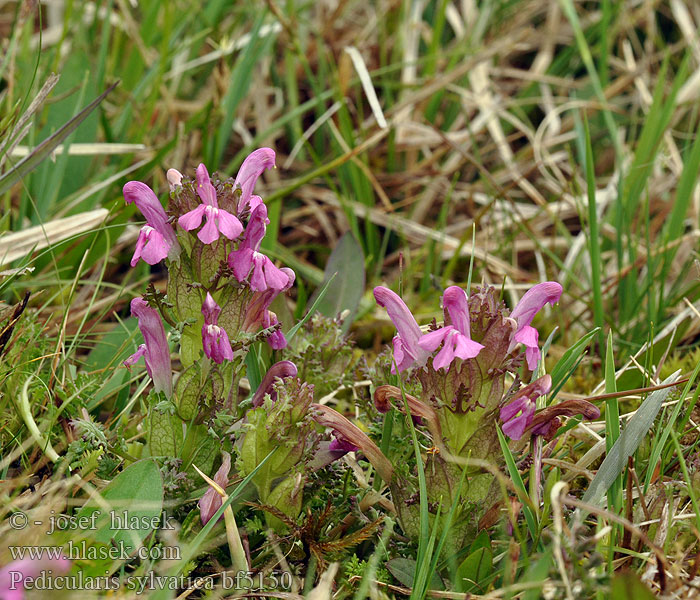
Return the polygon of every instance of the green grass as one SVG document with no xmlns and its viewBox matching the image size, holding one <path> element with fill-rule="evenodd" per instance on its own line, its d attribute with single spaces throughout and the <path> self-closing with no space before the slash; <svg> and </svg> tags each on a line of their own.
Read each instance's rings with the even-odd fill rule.
<svg viewBox="0 0 700 600">
<path fill-rule="evenodd" d="M 0 519 L 25 505 L 30 473 L 52 483 L 46 506 L 81 502 L 114 473 L 90 471 L 92 447 L 71 458 L 82 486 L 66 490 L 49 463 L 68 451 L 71 421 L 88 417 L 99 423 L 124 465 L 143 439 L 144 383 L 118 366 L 140 339 L 127 303 L 149 283 L 164 284 L 163 270 L 129 266 L 140 214 L 122 201 L 121 186 L 131 178 L 147 182 L 163 199 L 168 167 L 191 174 L 199 163 L 232 177 L 249 151 L 267 145 L 277 151 L 277 170 L 265 173 L 256 190 L 268 203 L 270 223 L 263 250 L 296 271 L 298 279 L 285 310 L 297 318 L 286 326 L 296 338 L 333 282 L 324 282 L 324 267 L 342 234 L 351 231 L 361 247 L 367 284 L 350 331 L 370 363 L 393 334 L 370 295 L 374 284 L 395 286 L 422 323 L 442 319 L 438 291 L 454 283 L 472 289 L 484 282 L 503 289 L 503 299 L 511 308 L 532 282 L 562 280 L 565 292 L 559 305 L 535 320 L 543 342 L 553 333 L 544 366 L 555 382 L 550 402 L 654 386 L 677 368 L 689 379 L 659 412 L 628 462 L 616 469 L 599 510 L 560 539 L 568 556 L 598 551 L 601 565 L 565 562 L 568 578 L 582 581 L 584 597 L 593 597 L 624 568 L 641 575 L 649 564 L 648 549 L 619 523 L 623 517 L 651 538 L 663 504 L 695 517 L 670 523 L 661 544 L 680 581 L 692 569 L 683 556 L 698 552 L 688 524 L 700 523 L 697 511 L 697 373 L 698 315 L 684 303 L 698 303 L 696 186 L 700 169 L 700 119 L 691 79 L 699 67 L 695 50 L 700 16 L 693 3 L 538 2 L 523 0 L 473 4 L 438 0 L 414 13 L 415 3 L 349 1 L 322 5 L 294 0 L 241 3 L 148 0 L 140 3 L 74 0 L 59 8 L 12 2 L 0 7 L 3 47 L 0 72 L 0 259 L 15 243 L 2 247 L 8 236 L 41 225 L 34 252 L 0 267 L 0 332 L 9 331 L 7 346 L 0 353 Z M 499 521 L 488 530 L 493 569 L 477 583 L 484 591 L 501 589 L 505 597 L 536 598 L 526 585 L 550 583 L 561 593 L 564 579 L 554 554 L 555 516 L 549 494 L 557 481 L 567 481 L 570 495 L 580 498 L 649 395 L 645 392 L 598 401 L 602 420 L 586 429 L 570 418 L 555 443 L 545 444 L 544 488 L 535 490 L 525 450 L 500 436 L 504 471 L 512 482 Z M 410 597 L 425 598 L 437 572 L 446 589 L 465 589 L 445 562 L 446 532 L 429 526 L 420 437 L 392 410 L 379 425 L 365 400 L 331 400 L 366 425 L 385 455 L 401 456 L 400 435 L 412 440 L 413 456 L 405 459 L 420 477 L 421 541 L 409 544 L 397 524 L 352 548 L 358 561 L 383 584 L 407 586 L 383 568 L 389 557 L 409 557 L 416 565 Z M 100 224 L 43 244 L 56 220 L 102 208 L 108 213 Z M 377 122 L 347 47 L 359 50 L 389 127 L 383 129 Z M 16 305 L 28 290 L 32 294 L 28 310 L 10 326 L 4 305 Z M 248 362 L 253 389 L 271 356 L 263 350 Z M 341 571 L 336 580 L 345 597 L 366 595 L 371 579 L 354 588 Z M 250 538 L 271 555 L 292 549 L 255 531 Z M 309 562 L 299 541 L 290 567 L 302 584 Z M 506 531 L 506 503 L 519 501 L 513 536 Z M 219 566 L 228 560 L 215 543 L 206 550 Z M 388 511 L 372 503 L 363 518 L 377 519 Z M 369 489 L 388 497 L 386 485 L 370 476 Z M 253 510 L 238 508 L 253 532 Z M 357 498 L 370 493 L 350 477 Z M 605 451 L 588 460 L 600 437 Z M 438 509 L 450 519 L 456 507 L 446 504 Z M 172 498 L 178 510 L 187 505 L 185 498 Z M 329 532 L 345 517 L 334 513 Z M 23 159 L 19 147 L 37 150 Z"/>
</svg>

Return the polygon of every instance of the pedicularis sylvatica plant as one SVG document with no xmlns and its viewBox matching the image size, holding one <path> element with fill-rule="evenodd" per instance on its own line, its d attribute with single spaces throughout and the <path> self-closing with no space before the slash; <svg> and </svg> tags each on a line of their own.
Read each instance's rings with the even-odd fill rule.
<svg viewBox="0 0 700 600">
<path fill-rule="evenodd" d="M 165 262 L 169 273 L 165 295 L 150 285 L 144 296 L 132 299 L 131 307 L 144 341 L 124 364 L 132 368 L 142 357 L 152 384 L 148 397 L 147 454 L 174 460 L 183 478 L 196 466 L 223 488 L 236 477 L 251 475 L 261 505 L 275 508 L 267 522 L 280 529 L 300 514 L 309 476 L 352 451 L 362 461 L 367 460 L 388 489 L 402 529 L 409 537 L 418 537 L 420 503 L 426 500 L 432 521 L 456 507 L 451 516 L 454 543 L 464 543 L 477 532 L 479 521 L 499 499 L 499 484 L 493 473 L 478 466 L 485 461 L 500 469 L 503 459 L 498 428 L 512 440 L 554 439 L 564 416 L 581 415 L 588 420 L 599 417 L 599 410 L 586 401 L 565 401 L 537 410 L 537 400 L 551 392 L 550 375 L 528 376 L 542 371 L 538 332 L 532 325 L 533 317 L 547 304 L 557 304 L 563 290 L 557 282 L 543 282 L 529 289 L 511 312 L 493 287 L 483 287 L 470 294 L 458 286 L 448 287 L 441 296 L 445 322 L 422 328 L 401 298 L 387 287 L 375 287 L 374 296 L 398 330 L 391 350 L 364 371 L 372 378 L 373 394 L 367 417 L 379 421 L 394 408 L 404 414 L 420 435 L 428 498 L 420 499 L 416 464 L 384 454 L 362 427 L 316 396 L 334 373 L 339 385 L 351 386 L 358 369 L 337 322 L 314 317 L 289 348 L 278 317 L 270 308 L 276 297 L 292 288 L 296 276 L 291 269 L 277 266 L 260 249 L 269 222 L 265 202 L 253 192 L 260 173 L 274 166 L 275 153 L 264 147 L 247 156 L 235 179 L 212 178 L 201 163 L 193 180 L 172 169 L 166 175 L 171 189 L 166 210 L 150 187 L 135 180 L 124 185 L 124 198 L 138 207 L 148 222 L 140 231 L 131 264 Z M 241 394 L 241 381 L 252 362 L 245 357 L 260 344 L 267 344 L 276 358 L 248 398 Z M 211 487 L 198 502 L 203 523 L 209 520 L 221 504 L 220 496 Z"/>
</svg>

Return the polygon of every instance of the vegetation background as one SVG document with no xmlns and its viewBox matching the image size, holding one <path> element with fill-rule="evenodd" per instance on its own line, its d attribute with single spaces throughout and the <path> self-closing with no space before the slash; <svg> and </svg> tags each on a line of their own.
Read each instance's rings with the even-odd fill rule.
<svg viewBox="0 0 700 600">
<path fill-rule="evenodd" d="M 473 257 L 472 283 L 491 282 L 513 302 L 535 281 L 558 280 L 565 289 L 560 305 L 541 321 L 548 335 L 557 328 L 548 356 L 553 363 L 588 332 L 598 328 L 562 394 L 579 397 L 651 387 L 679 368 L 688 375 L 698 365 L 700 193 L 696 184 L 700 167 L 700 4 L 689 0 L 435 0 L 208 1 L 49 0 L 0 2 L 0 297 L 9 307 L 31 292 L 32 322 L 23 328 L 24 358 L 0 371 L 0 480 L 19 475 L 10 467 L 20 454 L 26 467 L 39 460 L 13 403 L 24 377 L 48 368 L 62 398 L 85 397 L 75 373 L 103 375 L 82 409 L 99 416 L 100 404 L 124 393 L 130 383 L 123 370 L 112 371 L 130 351 L 135 324 L 128 316 L 128 301 L 150 281 L 162 286 L 164 274 L 142 262 L 132 270 L 128 265 L 138 230 L 134 208 L 125 206 L 120 189 L 127 180 L 143 180 L 162 193 L 167 167 L 190 173 L 202 161 L 213 171 L 232 176 L 251 149 L 268 145 L 277 152 L 277 169 L 265 173 L 257 188 L 271 210 L 266 251 L 297 271 L 291 311 L 303 316 L 312 292 L 322 283 L 327 260 L 347 231 L 360 246 L 367 287 L 400 279 L 403 296 L 423 323 L 437 315 L 439 290 L 453 282 L 465 285 Z M 642 486 L 609 496 L 608 511 L 646 531 L 664 557 L 668 580 L 660 584 L 653 551 L 632 545 L 620 524 L 601 551 L 610 572 L 631 567 L 657 591 L 690 594 L 700 522 L 693 485 L 698 462 L 697 394 L 689 383 L 666 407 L 619 480 L 634 476 Z M 605 421 L 591 425 L 551 461 L 565 481 L 574 463 L 581 487 L 647 395 L 638 392 L 603 404 Z M 378 350 L 394 330 L 364 292 L 351 331 L 361 347 Z M 361 288 L 356 247 L 340 256 L 341 278 L 355 293 Z M 42 431 L 61 427 L 55 407 L 38 400 L 30 409 Z M 90 113 L 80 111 L 113 84 L 117 85 Z M 74 131 L 60 129 L 77 116 Z"/>
</svg>

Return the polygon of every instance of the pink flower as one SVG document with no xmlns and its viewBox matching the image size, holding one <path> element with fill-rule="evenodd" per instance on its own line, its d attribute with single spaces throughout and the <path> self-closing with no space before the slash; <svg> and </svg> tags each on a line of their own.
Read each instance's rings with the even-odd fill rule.
<svg viewBox="0 0 700 600">
<path fill-rule="evenodd" d="M 397 366 L 399 373 L 415 364 L 420 367 L 424 366 L 430 353 L 420 347 L 418 343 L 423 335 L 414 317 L 402 299 L 394 292 L 383 286 L 376 286 L 373 291 L 377 303 L 386 309 L 389 317 L 395 326 L 398 333 L 393 339 L 394 357 L 396 366 L 392 365 L 392 373 L 396 372 Z"/>
<path fill-rule="evenodd" d="M 200 515 L 203 526 L 212 518 L 222 505 L 222 498 L 214 488 L 210 486 L 199 501 Z M 230 454 L 224 451 L 221 465 L 212 479 L 224 490 L 228 484 L 228 477 L 231 466 L 231 458 Z"/>
<path fill-rule="evenodd" d="M 277 398 L 277 394 L 273 387 L 273 385 L 277 379 L 284 379 L 288 377 L 296 377 L 297 373 L 297 367 L 292 361 L 284 360 L 273 364 L 268 370 L 257 389 L 252 399 L 252 407 L 258 407 L 263 404 L 265 395 L 269 394 L 274 402 Z"/>
<path fill-rule="evenodd" d="M 539 331 L 530 325 L 534 317 L 547 303 L 554 305 L 559 299 L 562 293 L 562 286 L 556 282 L 544 282 L 536 285 L 526 292 L 509 317 L 516 320 L 517 327 L 509 348 L 509 352 L 513 352 L 518 342 L 526 346 L 526 357 L 528 368 L 532 371 L 536 370 L 540 355 L 538 343 Z"/>
<path fill-rule="evenodd" d="M 221 309 L 208 291 L 206 298 L 202 308 L 202 313 L 204 316 L 204 324 L 202 328 L 202 335 L 204 351 L 205 355 L 213 360 L 219 365 L 225 360 L 233 360 L 233 351 L 226 330 L 218 326 L 218 319 Z"/>
<path fill-rule="evenodd" d="M 484 346 L 472 340 L 470 336 L 470 318 L 467 295 L 465 291 L 457 286 L 451 286 L 444 291 L 443 298 L 444 311 L 452 323 L 432 332 L 423 335 L 417 344 L 422 348 L 432 353 L 443 343 L 443 348 L 433 360 L 433 368 L 437 370 L 443 368 L 447 370 L 456 356 L 464 360 L 476 357 Z"/>
<path fill-rule="evenodd" d="M 257 180 L 264 170 L 275 166 L 275 152 L 269 148 L 260 148 L 251 153 L 243 162 L 239 170 L 235 180 L 235 185 L 241 187 L 241 194 L 237 208 L 239 215 L 248 205 L 251 211 L 262 203 L 262 199 L 258 196 L 252 194 L 255 185 Z"/>
<path fill-rule="evenodd" d="M 178 187 L 181 187 L 182 175 L 179 171 L 171 167 L 166 173 L 166 178 L 169 184 L 170 190 L 172 191 Z"/>
<path fill-rule="evenodd" d="M 201 163 L 196 170 L 197 192 L 203 203 L 196 208 L 178 218 L 178 223 L 183 229 L 190 231 L 200 226 L 202 219 L 206 216 L 206 223 L 198 234 L 198 238 L 205 244 L 210 244 L 219 239 L 219 233 L 232 240 L 239 236 L 244 229 L 237 217 L 218 207 L 215 188 L 211 183 L 207 168 Z"/>
<path fill-rule="evenodd" d="M 551 389 L 552 383 L 551 375 L 545 375 L 519 390 L 511 402 L 500 409 L 500 418 L 504 423 L 502 429 L 504 434 L 508 435 L 512 440 L 519 440 L 532 421 L 535 414 L 537 398 L 548 393 Z"/>
<path fill-rule="evenodd" d="M 250 286 L 253 291 L 262 292 L 268 289 L 282 290 L 288 287 L 289 279 L 283 270 L 275 266 L 273 262 L 266 256 L 258 251 L 266 230 L 266 226 L 269 222 L 267 215 L 267 207 L 263 204 L 259 204 L 252 212 L 242 240 L 237 250 L 232 251 L 228 257 L 228 263 L 238 281 L 243 282 L 250 275 Z"/>
<path fill-rule="evenodd" d="M 155 194 L 146 184 L 136 181 L 129 181 L 123 188 L 123 194 L 127 204 L 135 203 L 146 219 L 147 223 L 140 231 L 133 256 L 130 263 L 133 268 L 141 257 L 148 264 L 153 265 L 168 257 L 173 261 L 179 255 L 180 249 L 174 230 L 167 221 L 168 218 L 160 202 Z"/>
<path fill-rule="evenodd" d="M 276 314 L 268 309 L 275 298 L 281 293 L 291 288 L 295 280 L 295 274 L 293 270 L 288 268 L 281 268 L 280 271 L 284 274 L 287 279 L 287 283 L 285 287 L 281 289 L 270 288 L 261 292 L 256 292 L 247 307 L 243 326 L 243 330 L 247 332 L 251 332 L 270 327 L 279 323 Z M 279 329 L 266 339 L 268 343 L 273 349 L 279 350 L 287 346 L 287 342 L 283 332 Z"/>
<path fill-rule="evenodd" d="M 0 600 L 23 600 L 25 596 L 24 584 L 27 579 L 35 579 L 45 572 L 49 575 L 54 574 L 65 574 L 70 570 L 71 564 L 69 560 L 62 555 L 56 558 L 48 556 L 46 552 L 43 558 L 25 558 L 16 560 L 0 569 Z"/>
<path fill-rule="evenodd" d="M 138 325 L 144 339 L 145 343 L 139 346 L 136 352 L 124 361 L 124 365 L 129 367 L 136 363 L 140 358 L 144 356 L 147 372 L 153 381 L 155 392 L 164 391 L 169 399 L 172 394 L 172 377 L 170 355 L 165 331 L 160 317 L 157 311 L 149 306 L 143 298 L 134 298 L 131 302 L 131 315 L 138 317 Z"/>
</svg>

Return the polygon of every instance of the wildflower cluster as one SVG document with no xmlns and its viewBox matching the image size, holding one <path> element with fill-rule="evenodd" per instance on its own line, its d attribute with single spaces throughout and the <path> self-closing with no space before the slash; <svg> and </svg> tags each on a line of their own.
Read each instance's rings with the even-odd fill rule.
<svg viewBox="0 0 700 600">
<path fill-rule="evenodd" d="M 289 348 L 270 303 L 294 284 L 294 271 L 276 265 L 260 249 L 269 221 L 264 201 L 252 193 L 258 176 L 275 163 L 272 149 L 259 149 L 246 158 L 235 180 L 212 180 L 204 164 L 198 167 L 193 181 L 172 169 L 166 174 L 171 190 L 167 213 L 152 190 L 140 182 L 129 182 L 124 189 L 125 198 L 138 206 L 148 222 L 140 231 L 132 263 L 166 261 L 168 272 L 167 296 L 154 292 L 131 302 L 131 313 L 137 317 L 144 342 L 124 364 L 132 367 L 142 356 L 153 383 L 149 420 L 148 452 L 153 456 L 176 457 L 211 474 L 220 455 L 222 460 L 212 479 L 221 488 L 227 487 L 233 469 L 239 477 L 251 476 L 261 505 L 269 508 L 268 524 L 276 528 L 299 515 L 311 473 L 352 452 L 362 453 L 389 489 L 403 530 L 412 537 L 418 534 L 417 478 L 401 464 L 393 464 L 364 430 L 326 402 L 332 387 L 349 385 L 354 359 L 337 321 L 313 318 Z M 527 437 L 554 438 L 562 415 L 595 418 L 599 411 L 587 402 L 564 402 L 538 410 L 553 386 L 550 375 L 534 376 L 526 386 L 520 380 L 529 371 L 538 374 L 541 356 L 538 331 L 531 325 L 535 316 L 546 304 L 555 305 L 563 291 L 557 282 L 544 282 L 527 291 L 511 312 L 490 286 L 469 293 L 457 286 L 448 287 L 442 296 L 443 322 L 421 327 L 403 300 L 383 285 L 373 289 L 377 304 L 384 308 L 395 326 L 391 373 L 399 388 L 373 374 L 375 416 L 395 409 L 409 415 L 433 446 L 424 459 L 432 518 L 456 502 L 455 542 L 477 531 L 477 522 L 498 495 L 493 475 L 478 468 L 478 460 L 499 464 L 499 428 L 514 441 Z M 263 340 L 286 358 L 271 365 L 246 403 L 237 399 L 250 345 Z M 182 372 L 173 380 L 170 349 L 163 319 L 175 329 Z M 222 503 L 213 487 L 198 502 L 202 522 L 207 522 Z"/>
<path fill-rule="evenodd" d="M 269 221 L 266 207 L 261 198 L 253 193 L 256 181 L 264 170 L 275 166 L 275 154 L 270 148 L 262 148 L 249 155 L 242 165 L 235 179 L 212 179 L 203 163 L 197 166 L 194 181 L 171 168 L 167 173 L 171 194 L 166 212 L 153 190 L 141 182 L 131 181 L 124 186 L 125 201 L 137 205 L 147 223 L 141 228 L 131 263 L 135 266 L 140 259 L 151 265 L 164 261 L 168 268 L 167 296 L 156 292 L 131 300 L 131 314 L 137 318 L 144 342 L 124 363 L 130 368 L 143 357 L 147 372 L 153 382 L 153 397 L 150 408 L 147 452 L 154 456 L 173 456 L 182 453 L 182 447 L 192 449 L 189 456 L 180 456 L 187 466 L 195 459 L 199 467 L 212 465 L 219 453 L 217 447 L 226 437 L 210 425 L 224 414 L 237 419 L 239 381 L 244 371 L 243 361 L 252 343 L 264 340 L 275 350 L 283 349 L 287 343 L 276 315 L 269 309 L 275 298 L 293 286 L 295 275 L 291 269 L 278 267 L 260 249 Z M 170 339 L 179 340 L 179 361 L 184 370 L 174 378 L 171 360 L 171 349 L 163 321 L 174 327 Z M 182 422 L 188 426 L 184 439 Z M 229 461 L 223 454 L 224 466 Z"/>
</svg>

